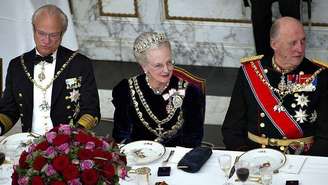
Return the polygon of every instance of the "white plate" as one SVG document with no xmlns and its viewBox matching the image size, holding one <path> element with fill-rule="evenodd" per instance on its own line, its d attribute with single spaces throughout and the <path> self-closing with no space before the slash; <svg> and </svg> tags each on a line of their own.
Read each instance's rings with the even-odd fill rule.
<svg viewBox="0 0 328 185">
<path fill-rule="evenodd" d="M 124 153 L 127 157 L 127 161 L 129 165 L 138 165 L 150 163 L 156 160 L 161 158 L 165 153 L 165 147 L 161 144 L 157 142 L 144 140 L 140 140 L 142 141 L 137 141 L 129 143 L 125 145 L 121 148 L 121 152 Z"/>
<path fill-rule="evenodd" d="M 32 136 L 31 133 L 26 133 L 19 133 L 11 135 L 7 137 L 0 141 L 0 150 L 4 150 L 1 152 L 4 152 L 6 156 L 13 160 L 17 160 L 16 159 L 21 153 L 23 151 L 27 148 L 28 145 L 30 145 L 35 137 Z M 25 147 L 21 144 L 25 144 L 26 145 Z"/>
<path fill-rule="evenodd" d="M 265 164 L 269 164 L 270 168 L 273 170 L 277 170 L 283 166 L 285 164 L 286 160 L 286 156 L 281 152 L 273 149 L 265 148 L 257 149 L 251 150 L 242 154 L 239 159 L 239 160 L 243 160 L 247 161 L 252 164 L 252 166 L 260 167 L 264 165 Z"/>
</svg>

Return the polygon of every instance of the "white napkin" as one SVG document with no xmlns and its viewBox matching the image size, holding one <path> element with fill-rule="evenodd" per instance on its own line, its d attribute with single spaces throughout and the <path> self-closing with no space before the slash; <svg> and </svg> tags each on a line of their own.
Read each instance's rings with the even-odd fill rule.
<svg viewBox="0 0 328 185">
<path fill-rule="evenodd" d="M 287 159 L 285 165 L 281 168 L 278 170 L 285 173 L 295 174 L 299 174 L 306 161 L 307 157 L 305 156 L 297 156 L 289 157 L 287 154 Z"/>
</svg>

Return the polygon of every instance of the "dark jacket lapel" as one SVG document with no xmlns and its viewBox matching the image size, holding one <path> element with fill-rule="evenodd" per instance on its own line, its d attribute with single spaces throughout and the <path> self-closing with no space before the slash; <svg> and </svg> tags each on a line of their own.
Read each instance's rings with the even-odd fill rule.
<svg viewBox="0 0 328 185">
<path fill-rule="evenodd" d="M 25 77 L 27 82 L 21 84 L 26 84 L 25 88 L 24 86 L 23 86 L 25 89 L 23 91 L 25 95 L 26 101 L 28 102 L 28 106 L 30 110 L 33 110 L 33 99 L 34 101 L 33 94 L 33 89 L 34 85 L 28 78 L 26 73 L 24 72 Z M 27 69 L 27 70 L 30 74 L 33 79 L 34 77 L 34 61 L 36 53 L 35 49 L 32 50 L 28 52 L 29 53 L 24 54 L 24 63 Z M 23 68 L 22 70 L 24 70 Z"/>
<path fill-rule="evenodd" d="M 68 69 L 69 66 L 67 66 L 64 71 L 63 70 L 55 81 L 54 80 L 52 91 L 52 95 L 51 106 L 53 106 L 60 94 L 60 93 L 66 84 L 65 81 L 67 75 Z M 60 69 L 61 71 L 61 69 L 63 65 L 68 59 L 72 53 L 67 49 L 61 46 L 60 46 L 57 51 L 56 61 L 55 74 L 55 76 Z"/>
</svg>

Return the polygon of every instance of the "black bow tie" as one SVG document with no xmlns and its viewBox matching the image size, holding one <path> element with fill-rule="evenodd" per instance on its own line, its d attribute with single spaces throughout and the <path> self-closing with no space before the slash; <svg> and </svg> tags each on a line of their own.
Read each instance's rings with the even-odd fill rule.
<svg viewBox="0 0 328 185">
<path fill-rule="evenodd" d="M 45 57 L 38 55 L 36 55 L 35 60 L 36 64 L 37 64 L 41 61 L 45 61 L 49 63 L 52 63 L 53 62 L 53 58 L 51 53 L 50 55 L 44 56 Z"/>
</svg>

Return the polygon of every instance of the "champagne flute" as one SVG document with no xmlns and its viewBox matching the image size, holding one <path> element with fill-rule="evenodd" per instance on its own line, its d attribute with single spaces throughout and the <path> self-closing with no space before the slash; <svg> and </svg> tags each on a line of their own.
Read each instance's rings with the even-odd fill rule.
<svg viewBox="0 0 328 185">
<path fill-rule="evenodd" d="M 224 155 L 220 155 L 219 158 L 218 158 L 221 170 L 225 173 L 225 181 L 224 185 L 228 185 L 231 183 L 228 183 L 229 177 L 228 178 L 230 167 L 231 169 L 231 156 L 227 154 L 222 154 Z"/>
<path fill-rule="evenodd" d="M 249 170 L 250 172 L 249 168 L 250 168 L 249 162 L 242 160 L 239 161 L 235 164 L 236 172 L 238 178 L 242 183 L 244 185 L 247 180 L 249 176 Z"/>
</svg>

